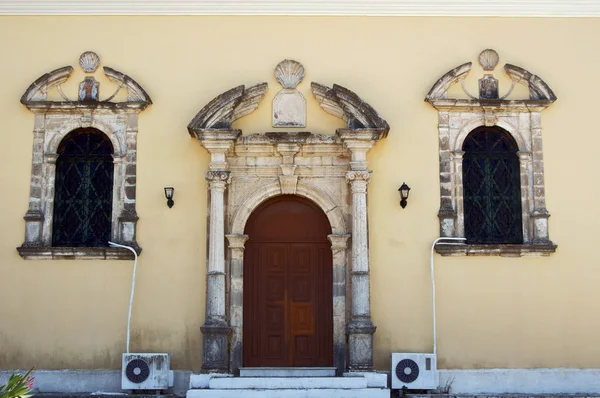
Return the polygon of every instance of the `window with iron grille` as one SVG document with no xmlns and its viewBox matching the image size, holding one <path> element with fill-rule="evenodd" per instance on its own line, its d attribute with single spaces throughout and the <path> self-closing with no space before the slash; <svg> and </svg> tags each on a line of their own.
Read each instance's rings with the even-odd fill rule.
<svg viewBox="0 0 600 398">
<path fill-rule="evenodd" d="M 113 187 L 113 147 L 107 136 L 98 130 L 88 128 L 75 130 L 67 135 L 60 144 L 56 164 L 56 170 L 52 242 L 53 246 L 72 247 L 90 247 L 107 246 L 111 230 Z"/>
<path fill-rule="evenodd" d="M 463 191 L 465 234 L 468 243 L 478 244 L 493 243 L 500 244 L 523 243 L 520 168 L 517 144 L 509 133 L 498 127 L 481 127 L 473 131 L 468 135 L 463 144 Z"/>
</svg>

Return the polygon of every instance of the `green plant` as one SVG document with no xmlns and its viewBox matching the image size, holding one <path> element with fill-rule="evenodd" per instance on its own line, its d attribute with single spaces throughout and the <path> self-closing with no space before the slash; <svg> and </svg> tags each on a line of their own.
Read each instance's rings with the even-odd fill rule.
<svg viewBox="0 0 600 398">
<path fill-rule="evenodd" d="M 27 398 L 32 395 L 31 390 L 34 381 L 34 377 L 30 376 L 34 368 L 33 366 L 24 376 L 18 373 L 11 375 L 9 379 L 7 384 L 0 386 L 0 398 Z"/>
</svg>

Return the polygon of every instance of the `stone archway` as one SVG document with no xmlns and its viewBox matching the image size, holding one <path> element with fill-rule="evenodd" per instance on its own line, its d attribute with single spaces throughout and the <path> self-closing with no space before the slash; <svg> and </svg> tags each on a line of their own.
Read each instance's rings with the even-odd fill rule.
<svg viewBox="0 0 600 398">
<path fill-rule="evenodd" d="M 243 293 L 244 245 L 248 238 L 244 233 L 246 223 L 254 209 L 269 198 L 280 195 L 298 195 L 310 199 L 322 209 L 331 224 L 332 233 L 327 237 L 331 244 L 333 263 L 333 357 L 338 376 L 347 371 L 368 371 L 373 369 L 373 335 L 375 328 L 371 321 L 367 216 L 367 187 L 371 173 L 367 167 L 366 153 L 376 142 L 387 135 L 389 127 L 373 108 L 350 90 L 335 84 L 332 88 L 316 83 L 311 85 L 314 96 L 325 111 L 345 120 L 349 127 L 336 130 L 335 135 L 326 135 L 307 132 L 271 132 L 247 135 L 231 127 L 232 122 L 256 109 L 267 89 L 266 82 L 250 87 L 238 86 L 221 94 L 204 107 L 189 124 L 188 131 L 210 152 L 211 158 L 206 176 L 210 193 L 206 312 L 203 327 L 203 371 L 208 372 L 228 372 L 237 374 L 242 363 L 243 325 Z M 346 250 L 349 236 L 352 236 L 350 252 Z M 224 246 L 227 237 L 228 251 Z"/>
<path fill-rule="evenodd" d="M 317 205 L 327 216 L 332 232 L 327 238 L 331 244 L 333 273 L 333 298 L 332 302 L 333 322 L 333 347 L 334 365 L 340 374 L 346 369 L 346 329 L 347 321 L 346 307 L 347 245 L 349 236 L 345 220 L 347 216 L 331 197 L 325 192 L 311 184 L 299 183 L 296 192 L 297 196 L 309 199 Z M 247 221 L 253 212 L 264 202 L 282 195 L 281 185 L 275 182 L 260 188 L 249 194 L 230 218 L 231 234 L 226 235 L 229 244 L 228 259 L 230 272 L 229 313 L 231 331 L 230 344 L 231 350 L 229 366 L 232 372 L 236 373 L 242 364 L 243 338 L 243 287 L 244 251 L 248 236 L 244 233 Z"/>
</svg>

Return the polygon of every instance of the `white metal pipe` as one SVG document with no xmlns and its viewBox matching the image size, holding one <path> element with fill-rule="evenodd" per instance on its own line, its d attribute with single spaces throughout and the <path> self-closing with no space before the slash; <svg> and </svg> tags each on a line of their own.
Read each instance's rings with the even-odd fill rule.
<svg viewBox="0 0 600 398">
<path fill-rule="evenodd" d="M 433 354 L 437 356 L 437 333 L 436 310 L 436 291 L 435 284 L 434 261 L 434 251 L 436 244 L 444 245 L 457 244 L 450 242 L 440 242 L 445 240 L 452 241 L 465 241 L 467 238 L 447 237 L 439 237 L 433 241 L 431 248 L 430 255 L 430 267 L 432 290 L 432 302 L 433 324 Z"/>
<path fill-rule="evenodd" d="M 131 289 L 129 305 L 128 312 L 127 326 L 126 345 L 126 353 L 129 353 L 130 341 L 130 325 L 131 321 L 132 305 L 134 296 L 135 286 L 135 282 L 137 263 L 137 257 L 138 259 L 137 253 L 133 247 L 123 245 L 108 241 L 108 244 L 112 247 L 118 247 L 126 249 L 131 251 L 134 255 L 134 264 L 133 268 Z"/>
</svg>

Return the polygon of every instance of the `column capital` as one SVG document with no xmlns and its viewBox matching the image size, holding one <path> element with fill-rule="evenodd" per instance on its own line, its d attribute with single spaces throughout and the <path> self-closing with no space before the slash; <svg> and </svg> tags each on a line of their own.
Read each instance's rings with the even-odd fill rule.
<svg viewBox="0 0 600 398">
<path fill-rule="evenodd" d="M 43 155 L 45 156 L 48 163 L 51 164 L 56 164 L 58 156 L 60 156 L 56 153 L 47 153 Z"/>
<path fill-rule="evenodd" d="M 249 237 L 248 235 L 228 234 L 224 236 L 227 238 L 229 244 L 229 248 L 232 249 L 244 250 L 245 248 L 245 244 Z"/>
<path fill-rule="evenodd" d="M 211 183 L 220 182 L 227 183 L 230 177 L 230 171 L 226 170 L 212 170 L 205 173 L 205 179 Z"/>
<path fill-rule="evenodd" d="M 531 160 L 532 156 L 532 152 L 526 151 L 518 151 L 517 153 L 520 159 L 523 160 Z"/>
<path fill-rule="evenodd" d="M 328 239 L 331 243 L 331 249 L 333 253 L 336 253 L 340 251 L 348 249 L 347 248 L 347 244 L 349 237 L 350 239 L 350 234 L 339 235 L 335 234 L 331 234 L 327 236 Z"/>
<path fill-rule="evenodd" d="M 357 171 L 353 170 L 346 173 L 346 178 L 347 182 L 351 184 L 352 193 L 366 193 L 367 186 L 370 181 L 370 177 L 372 172 L 367 170 L 359 170 Z"/>
</svg>

